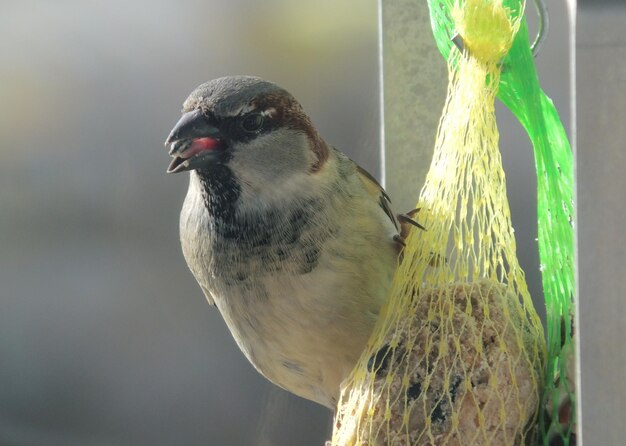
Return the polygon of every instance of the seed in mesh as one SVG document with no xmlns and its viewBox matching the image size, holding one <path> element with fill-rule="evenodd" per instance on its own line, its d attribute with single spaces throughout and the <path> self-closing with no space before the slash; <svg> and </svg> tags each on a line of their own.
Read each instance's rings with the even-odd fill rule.
<svg viewBox="0 0 626 446">
<path fill-rule="evenodd" d="M 387 369 L 388 365 L 391 355 L 391 348 L 389 344 L 385 344 L 374 355 L 370 357 L 367 364 L 367 368 L 369 372 L 382 373 Z"/>
<path fill-rule="evenodd" d="M 368 371 L 377 375 L 386 373 L 389 366 L 390 361 L 394 358 L 396 351 L 399 347 L 392 347 L 388 344 L 385 344 L 373 355 L 369 358 L 367 365 L 367 369 Z M 398 359 L 396 356 L 396 362 Z"/>
</svg>

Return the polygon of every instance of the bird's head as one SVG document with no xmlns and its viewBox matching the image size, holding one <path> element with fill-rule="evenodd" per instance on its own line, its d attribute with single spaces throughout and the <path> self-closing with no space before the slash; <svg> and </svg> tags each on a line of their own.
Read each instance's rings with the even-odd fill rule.
<svg viewBox="0 0 626 446">
<path fill-rule="evenodd" d="M 249 181 L 275 182 L 295 173 L 314 172 L 320 168 L 328 157 L 329 150 L 300 105 L 291 94 L 274 84 L 256 77 L 246 76 L 229 76 L 210 81 L 197 87 L 184 102 L 182 116 L 170 133 L 165 143 L 173 159 L 168 168 L 167 173 L 175 173 L 192 170 L 208 170 L 217 165 L 227 166 Z"/>
</svg>

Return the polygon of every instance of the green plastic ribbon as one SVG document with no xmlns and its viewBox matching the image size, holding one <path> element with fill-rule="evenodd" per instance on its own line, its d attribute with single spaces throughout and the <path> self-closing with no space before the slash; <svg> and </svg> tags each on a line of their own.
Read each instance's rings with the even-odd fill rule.
<svg viewBox="0 0 626 446">
<path fill-rule="evenodd" d="M 523 19 L 510 51 L 504 59 L 498 97 L 518 119 L 528 134 L 533 146 L 537 179 L 538 239 L 542 278 L 547 317 L 547 359 L 544 394 L 539 417 L 539 428 L 543 444 L 547 446 L 555 435 L 561 436 L 562 444 L 569 445 L 576 417 L 574 383 L 566 379 L 568 362 L 573 360 L 574 352 L 572 326 L 574 315 L 574 214 L 573 203 L 574 191 L 573 156 L 567 136 L 556 109 L 552 102 L 540 87 L 528 37 L 527 21 Z M 456 33 L 450 13 L 455 0 L 428 0 L 433 31 L 438 47 L 446 61 L 453 46 L 451 39 Z M 570 402 L 569 424 L 559 425 L 559 407 L 567 397 Z M 524 2 L 519 0 L 504 0 L 503 4 L 514 16 L 524 10 Z"/>
</svg>

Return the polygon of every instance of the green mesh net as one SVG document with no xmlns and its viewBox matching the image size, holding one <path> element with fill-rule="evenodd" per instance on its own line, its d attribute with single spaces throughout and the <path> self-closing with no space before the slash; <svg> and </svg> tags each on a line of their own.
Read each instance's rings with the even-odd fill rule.
<svg viewBox="0 0 626 446">
<path fill-rule="evenodd" d="M 411 232 L 385 308 L 363 356 L 343 389 L 332 438 L 332 445 L 511 445 L 536 444 L 539 430 L 546 443 L 556 438 L 567 444 L 573 426 L 557 413 L 568 404 L 573 413 L 573 391 L 568 360 L 563 358 L 571 347 L 571 199 L 566 195 L 571 184 L 571 154 L 553 106 L 538 87 L 523 17 L 524 4 L 518 1 L 428 1 L 437 43 L 448 62 L 450 76 L 448 92 L 431 165 L 418 202 L 420 221 L 428 230 Z M 548 304 L 548 359 L 547 364 L 543 330 L 532 304 L 517 257 L 499 149 L 494 106 L 496 94 L 515 112 L 531 135 L 540 174 L 539 211 L 549 214 L 540 223 L 539 237 L 544 285 Z M 449 39 L 458 32 L 466 50 L 462 53 L 452 47 Z M 555 245 L 555 233 L 562 238 Z"/>
</svg>

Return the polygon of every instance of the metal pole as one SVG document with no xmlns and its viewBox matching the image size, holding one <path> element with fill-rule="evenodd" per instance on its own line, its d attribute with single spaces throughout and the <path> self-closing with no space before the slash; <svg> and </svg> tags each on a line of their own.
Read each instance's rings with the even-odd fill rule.
<svg viewBox="0 0 626 446">
<path fill-rule="evenodd" d="M 385 187 L 392 198 L 395 210 L 406 211 L 414 207 L 431 161 L 436 133 L 445 98 L 447 85 L 447 71 L 445 62 L 436 47 L 431 28 L 427 1 L 403 0 L 379 0 L 381 23 L 382 75 L 382 155 Z"/>
</svg>

